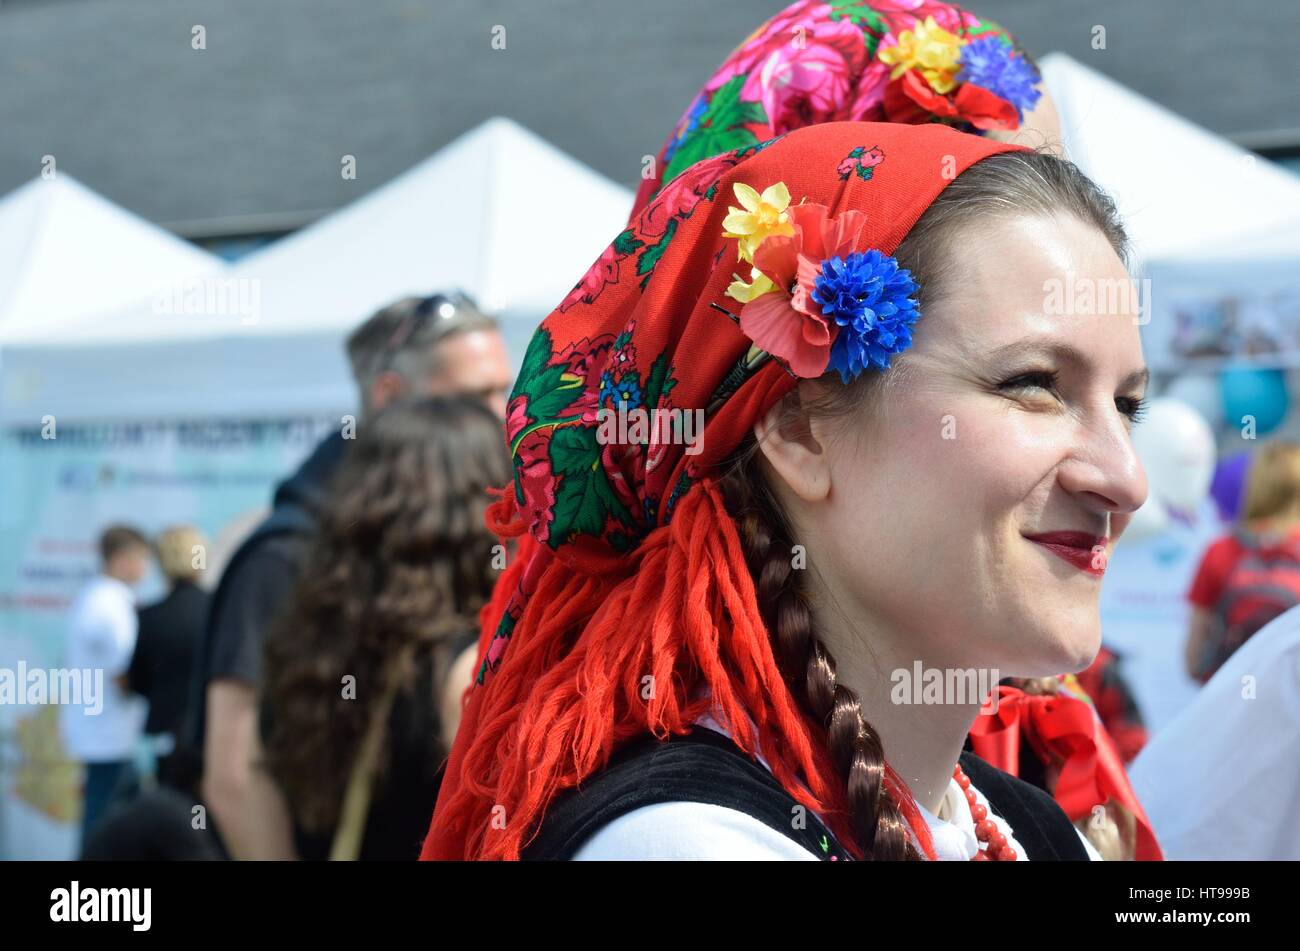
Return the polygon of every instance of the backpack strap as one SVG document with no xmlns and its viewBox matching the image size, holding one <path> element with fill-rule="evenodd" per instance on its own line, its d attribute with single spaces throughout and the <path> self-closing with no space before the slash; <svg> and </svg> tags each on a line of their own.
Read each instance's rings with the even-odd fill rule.
<svg viewBox="0 0 1300 951">
<path fill-rule="evenodd" d="M 823 859 L 850 859 L 815 815 L 791 796 L 764 766 L 752 760 L 727 737 L 698 725 L 691 733 L 662 741 L 653 737 L 637 740 L 615 753 L 608 766 L 578 788 L 558 796 L 547 811 L 539 831 L 521 855 L 525 860 L 569 860 L 586 840 L 610 822 L 640 807 L 668 802 L 687 801 L 727 807 L 749 815 Z"/>
</svg>

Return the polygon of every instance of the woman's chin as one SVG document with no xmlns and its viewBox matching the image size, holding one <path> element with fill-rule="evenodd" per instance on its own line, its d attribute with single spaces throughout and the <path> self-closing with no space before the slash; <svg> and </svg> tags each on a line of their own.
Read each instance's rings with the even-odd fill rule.
<svg viewBox="0 0 1300 951">
<path fill-rule="evenodd" d="M 1025 651 L 1014 665 L 1016 669 L 1004 671 L 1004 676 L 1028 678 L 1052 676 L 1069 673 L 1078 673 L 1091 665 L 1100 651 L 1101 643 L 1100 627 L 1091 625 L 1070 629 L 1070 637 L 1062 639 L 1058 630 L 1044 634 L 1037 642 L 1038 649 Z"/>
</svg>

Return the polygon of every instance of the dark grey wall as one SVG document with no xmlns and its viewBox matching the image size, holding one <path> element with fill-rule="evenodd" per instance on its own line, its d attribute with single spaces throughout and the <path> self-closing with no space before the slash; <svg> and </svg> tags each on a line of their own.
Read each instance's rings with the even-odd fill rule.
<svg viewBox="0 0 1300 951">
<path fill-rule="evenodd" d="M 36 175 L 43 155 L 117 202 L 184 233 L 287 228 L 347 202 L 400 172 L 492 114 L 510 116 L 615 180 L 634 186 L 641 156 L 655 151 L 708 72 L 758 23 L 785 5 L 781 0 L 363 0 L 13 0 L 0 3 L 0 193 Z M 1293 0 L 1093 0 L 970 0 L 970 6 L 1010 28 L 1035 55 L 1060 49 L 1221 134 L 1250 137 L 1267 132 L 1300 143 L 1300 97 L 1296 93 L 1300 2 Z M 359 178 L 349 183 L 338 174 L 342 154 L 357 156 Z M 207 50 L 191 50 L 191 27 L 206 26 Z M 491 28 L 506 26 L 506 50 L 491 50 Z M 1106 26 L 1107 50 L 1091 49 L 1092 27 Z"/>
</svg>

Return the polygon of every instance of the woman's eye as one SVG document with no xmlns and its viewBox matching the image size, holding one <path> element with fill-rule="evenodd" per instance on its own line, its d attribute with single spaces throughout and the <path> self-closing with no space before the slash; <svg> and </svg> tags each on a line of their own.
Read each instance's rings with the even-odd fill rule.
<svg viewBox="0 0 1300 951">
<path fill-rule="evenodd" d="M 1147 408 L 1148 402 L 1145 397 L 1118 397 L 1116 401 L 1116 407 L 1134 424 L 1140 422 L 1144 416 Z"/>
<path fill-rule="evenodd" d="M 1010 390 L 1033 389 L 1041 389 L 1052 390 L 1056 384 L 1056 374 L 1048 371 L 1037 371 L 1029 373 L 1020 374 L 1005 381 L 999 385 L 999 389 Z"/>
</svg>

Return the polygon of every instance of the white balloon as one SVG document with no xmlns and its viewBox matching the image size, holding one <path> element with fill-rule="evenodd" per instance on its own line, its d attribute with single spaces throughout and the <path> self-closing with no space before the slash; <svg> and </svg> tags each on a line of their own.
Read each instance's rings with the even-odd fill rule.
<svg viewBox="0 0 1300 951">
<path fill-rule="evenodd" d="M 1223 425 L 1223 402 L 1219 375 L 1189 374 L 1181 374 L 1169 384 L 1161 395 L 1181 400 L 1199 411 L 1212 428 Z"/>
<path fill-rule="evenodd" d="M 1129 545 L 1142 542 L 1162 534 L 1168 527 L 1171 521 L 1163 502 L 1153 495 L 1149 495 L 1147 501 L 1135 512 L 1116 545 Z"/>
<path fill-rule="evenodd" d="M 1150 402 L 1146 418 L 1133 430 L 1133 443 L 1147 473 L 1150 496 L 1168 507 L 1187 512 L 1196 512 L 1209 492 L 1218 455 L 1212 430 L 1202 414 L 1191 405 L 1174 397 L 1160 397 Z"/>
</svg>

